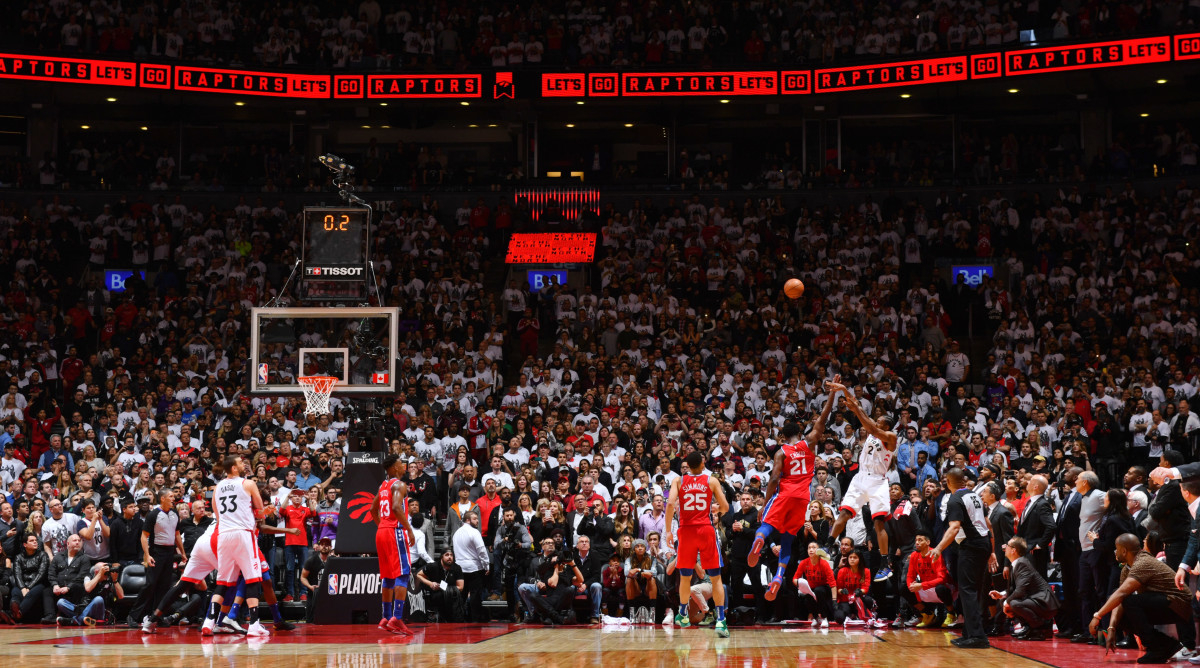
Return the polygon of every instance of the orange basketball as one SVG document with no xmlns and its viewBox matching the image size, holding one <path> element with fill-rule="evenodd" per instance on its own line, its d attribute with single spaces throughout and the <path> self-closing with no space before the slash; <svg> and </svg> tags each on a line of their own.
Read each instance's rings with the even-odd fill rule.
<svg viewBox="0 0 1200 668">
<path fill-rule="evenodd" d="M 805 287 L 802 281 L 796 278 L 792 278 L 787 280 L 784 286 L 784 292 L 786 296 L 792 299 L 797 299 L 801 297 L 804 291 Z"/>
</svg>

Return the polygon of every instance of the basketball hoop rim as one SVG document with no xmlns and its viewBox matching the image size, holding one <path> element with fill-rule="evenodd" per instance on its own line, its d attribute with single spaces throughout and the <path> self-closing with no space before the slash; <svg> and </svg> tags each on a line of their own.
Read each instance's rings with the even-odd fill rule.
<svg viewBox="0 0 1200 668">
<path fill-rule="evenodd" d="M 330 393 L 338 381 L 338 378 L 333 376 L 298 376 L 297 380 L 299 384 L 309 387 L 319 393 Z"/>
</svg>

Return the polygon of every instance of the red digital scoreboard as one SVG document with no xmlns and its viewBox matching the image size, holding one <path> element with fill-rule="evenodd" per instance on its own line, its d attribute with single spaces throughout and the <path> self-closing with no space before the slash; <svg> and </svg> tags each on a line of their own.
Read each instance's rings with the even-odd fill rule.
<svg viewBox="0 0 1200 668">
<path fill-rule="evenodd" d="M 596 233 L 518 233 L 512 235 L 507 250 L 505 262 L 509 264 L 542 264 L 591 263 L 594 258 Z"/>
</svg>

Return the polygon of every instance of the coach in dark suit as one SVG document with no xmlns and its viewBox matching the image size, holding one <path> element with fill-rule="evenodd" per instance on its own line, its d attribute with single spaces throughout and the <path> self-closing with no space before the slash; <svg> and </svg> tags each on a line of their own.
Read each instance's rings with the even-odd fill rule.
<svg viewBox="0 0 1200 668">
<path fill-rule="evenodd" d="M 988 519 L 991 524 L 994 535 L 993 548 L 1001 567 L 1008 565 L 1005 554 L 1005 546 L 1007 542 L 1014 534 L 1014 519 L 1011 511 L 1000 502 L 1003 497 L 1003 493 L 999 483 L 993 481 L 984 485 L 980 491 L 980 498 L 988 509 Z"/>
<path fill-rule="evenodd" d="M 1051 623 L 1059 606 L 1057 599 L 1051 588 L 1027 557 L 1027 542 L 1019 537 L 1013 537 L 1003 545 L 1004 551 L 1011 564 L 1007 592 L 992 591 L 989 595 L 996 600 L 1003 600 L 1003 608 L 1006 615 L 1021 621 L 1025 628 L 1013 638 L 1023 640 L 1048 640 L 1051 635 Z"/>
<path fill-rule="evenodd" d="M 1174 569 L 1178 568 L 1185 554 L 1192 521 L 1192 517 L 1180 489 L 1180 483 L 1171 472 L 1178 471 L 1178 478 L 1200 479 L 1200 472 L 1191 475 L 1187 473 L 1200 469 L 1197 464 L 1183 464 L 1183 455 L 1176 451 L 1166 450 L 1159 461 L 1165 466 L 1152 472 L 1151 483 L 1160 485 L 1148 510 L 1150 516 L 1163 542 L 1167 565 Z M 1162 471 L 1167 471 L 1170 466 L 1167 477 L 1158 474 Z"/>
<path fill-rule="evenodd" d="M 1049 482 L 1044 476 L 1036 475 L 1030 480 L 1027 487 L 1030 497 L 1021 515 L 1016 534 L 1026 541 L 1029 551 L 1027 556 L 1040 574 L 1045 578 L 1050 557 L 1051 542 L 1056 534 L 1053 506 L 1045 494 Z"/>
<path fill-rule="evenodd" d="M 1060 488 L 1062 501 L 1056 517 L 1057 534 L 1055 541 L 1054 557 L 1061 567 L 1064 598 L 1058 617 L 1059 637 L 1076 637 L 1083 631 L 1084 624 L 1079 615 L 1079 561 L 1081 550 L 1079 535 L 1080 509 L 1082 496 L 1074 490 L 1076 480 L 1082 471 L 1078 466 L 1069 470 L 1063 478 Z"/>
</svg>

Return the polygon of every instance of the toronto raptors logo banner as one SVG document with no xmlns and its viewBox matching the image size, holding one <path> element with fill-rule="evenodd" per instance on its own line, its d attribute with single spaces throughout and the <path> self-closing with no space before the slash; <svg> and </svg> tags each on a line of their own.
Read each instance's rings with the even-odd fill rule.
<svg viewBox="0 0 1200 668">
<path fill-rule="evenodd" d="M 376 554 L 375 536 L 376 524 L 371 512 L 375 495 L 385 476 L 382 464 L 383 453 L 375 452 L 353 452 L 348 454 L 347 464 L 345 468 L 336 544 L 336 554 Z"/>
</svg>

